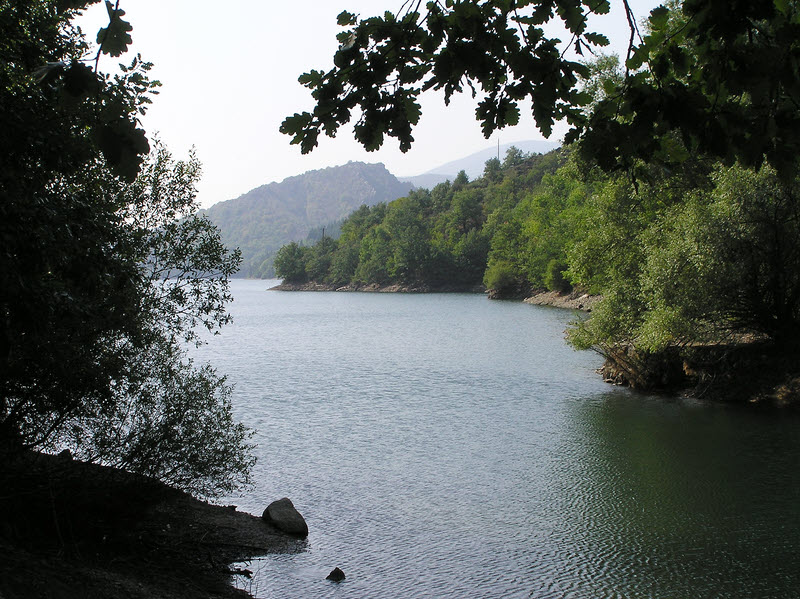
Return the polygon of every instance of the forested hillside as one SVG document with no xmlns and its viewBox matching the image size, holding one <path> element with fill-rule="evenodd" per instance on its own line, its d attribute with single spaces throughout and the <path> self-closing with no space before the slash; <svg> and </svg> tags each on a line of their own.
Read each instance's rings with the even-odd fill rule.
<svg viewBox="0 0 800 599">
<path fill-rule="evenodd" d="M 800 145 L 798 3 L 774 0 L 721 3 L 672 0 L 656 7 L 639 28 L 626 1 L 630 38 L 624 61 L 597 52 L 611 40 L 587 27 L 591 16 L 609 13 L 612 3 L 533 2 L 526 11 L 508 11 L 497 3 L 476 1 L 406 6 L 399 13 L 364 18 L 346 11 L 338 16 L 342 31 L 332 70 L 307 72 L 301 79 L 317 101 L 313 110 L 286 117 L 281 128 L 305 153 L 313 150 L 321 133 L 332 136 L 362 108 L 353 137 L 369 150 L 379 149 L 387 137 L 398 139 L 401 149 L 410 149 L 423 106 L 416 101 L 426 89 L 444 89 L 444 101 L 467 88 L 485 92 L 476 102 L 476 116 L 486 136 L 520 121 L 522 98 L 532 102 L 532 118 L 546 138 L 561 118 L 572 127 L 563 140 L 574 153 L 559 170 L 520 195 L 508 173 L 488 168 L 483 186 L 418 194 L 371 215 L 376 224 L 356 242 L 325 240 L 310 250 L 281 253 L 280 270 L 285 276 L 326 277 L 334 283 L 345 270 L 320 271 L 316 267 L 329 252 L 334 266 L 349 246 L 354 279 L 435 280 L 441 257 L 471 256 L 450 277 L 475 280 L 481 256 L 486 256 L 485 284 L 511 293 L 524 286 L 579 287 L 604 295 L 591 316 L 569 332 L 575 346 L 600 350 L 616 380 L 642 386 L 666 385 L 672 379 L 689 378 L 699 386 L 728 387 L 722 396 L 747 396 L 742 387 L 752 386 L 751 399 L 783 401 L 800 396 L 800 230 L 798 156 Z M 535 26 L 559 19 L 571 34 L 578 61 Z M 489 181 L 500 176 L 509 190 L 497 198 Z M 408 40 L 405 52 L 396 52 L 397 39 Z M 403 205 L 416 203 L 417 219 Z M 453 61 L 457 51 L 471 58 Z M 290 272 L 284 265 L 305 265 Z"/>
<path fill-rule="evenodd" d="M 528 154 L 545 154 L 560 147 L 560 143 L 554 141 L 532 140 L 523 140 L 518 142 L 502 144 L 496 147 L 488 146 L 484 149 L 459 159 L 439 165 L 419 175 L 410 177 L 399 177 L 400 181 L 408 182 L 419 188 L 425 188 L 430 189 L 440 183 L 447 181 L 453 181 L 458 173 L 463 170 L 470 179 L 480 178 L 483 173 L 485 162 L 492 158 L 504 156 L 509 148 L 514 147 Z"/>
<path fill-rule="evenodd" d="M 540 289 L 588 292 L 604 296 L 590 317 L 568 333 L 576 347 L 600 349 L 641 386 L 652 386 L 651 376 L 666 377 L 661 357 L 679 347 L 685 358 L 692 348 L 759 340 L 784 348 L 794 347 L 800 327 L 800 223 L 797 217 L 798 177 L 781 177 L 767 164 L 756 170 L 699 157 L 688 159 L 671 169 L 641 164 L 627 171 L 609 174 L 582 161 L 577 151 L 563 150 L 527 157 L 512 149 L 502 164 L 495 159 L 487 162 L 483 178 L 469 182 L 464 174 L 431 190 L 417 190 L 391 203 L 361 208 L 342 223 L 340 239 L 323 238 L 310 248 L 293 243 L 281 249 L 275 261 L 277 273 L 291 283 L 311 282 L 333 288 L 395 285 L 414 290 L 467 290 L 483 284 L 498 297 L 521 297 Z"/>
<path fill-rule="evenodd" d="M 510 268 L 503 257 L 516 251 L 507 244 L 517 243 L 510 233 L 525 217 L 524 212 L 557 181 L 557 170 L 567 161 L 568 153 L 557 150 L 545 155 L 527 156 L 512 146 L 501 164 L 497 158 L 487 161 L 483 177 L 471 182 L 463 171 L 451 182 L 442 183 L 429 190 L 415 190 L 406 196 L 387 204 L 361 207 L 342 223 L 339 240 L 326 235 L 311 247 L 293 243 L 281 249 L 275 261 L 277 274 L 290 282 L 311 282 L 332 286 L 397 285 L 415 288 L 440 289 L 473 289 L 482 285 L 488 263 Z M 520 294 L 534 287 L 557 283 L 546 269 L 562 263 L 557 240 L 550 245 L 515 257 L 503 285 L 502 292 Z"/>
<path fill-rule="evenodd" d="M 226 247 L 241 249 L 242 265 L 239 276 L 264 278 L 273 274 L 272 265 L 275 252 L 283 245 L 294 240 L 303 240 L 313 228 L 323 226 L 343 218 L 361 205 L 369 206 L 393 200 L 407 194 L 411 188 L 411 184 L 399 182 L 382 164 L 367 164 L 359 162 L 351 162 L 345 165 L 313 171 L 254 189 L 235 199 L 216 204 L 205 212 L 219 229 Z"/>
</svg>

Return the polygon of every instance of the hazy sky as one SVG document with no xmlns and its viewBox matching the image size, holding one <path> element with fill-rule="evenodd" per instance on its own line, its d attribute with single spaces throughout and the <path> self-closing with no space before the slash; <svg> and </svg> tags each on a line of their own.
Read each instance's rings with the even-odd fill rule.
<svg viewBox="0 0 800 599">
<path fill-rule="evenodd" d="M 343 128 L 335 139 L 320 136 L 320 144 L 311 154 L 303 156 L 277 128 L 286 116 L 312 108 L 310 93 L 296 81 L 299 75 L 311 69 L 328 70 L 338 43 L 336 17 L 343 9 L 366 17 L 401 8 L 403 0 L 307 0 L 296 2 L 258 2 L 239 0 L 212 3 L 195 0 L 124 0 L 120 3 L 133 27 L 134 50 L 155 64 L 152 74 L 164 84 L 143 122 L 149 134 L 157 133 L 177 157 L 184 157 L 191 146 L 195 146 L 204 169 L 198 199 L 205 207 L 237 196 L 257 186 L 315 169 L 343 164 L 349 161 L 383 162 L 395 176 L 419 175 L 441 164 L 497 144 L 498 136 L 486 141 L 474 116 L 474 102 L 469 95 L 454 97 L 449 107 L 445 107 L 440 94 L 431 92 L 423 101 L 423 117 L 414 131 L 415 145 L 405 155 L 398 150 L 396 140 L 390 138 L 379 152 L 367 153 L 353 140 L 351 130 Z M 629 36 L 624 14 L 617 5 L 613 13 L 598 20 L 593 29 L 606 33 L 621 53 Z M 543 138 L 524 108 L 520 125 L 499 132 L 500 143 Z M 82 21 L 90 39 L 106 17 L 105 8 L 97 5 Z M 660 3 L 656 0 L 630 0 L 639 20 Z M 559 140 L 567 128 L 558 126 L 551 139 Z M 118 60 L 104 56 L 106 71 Z"/>
</svg>

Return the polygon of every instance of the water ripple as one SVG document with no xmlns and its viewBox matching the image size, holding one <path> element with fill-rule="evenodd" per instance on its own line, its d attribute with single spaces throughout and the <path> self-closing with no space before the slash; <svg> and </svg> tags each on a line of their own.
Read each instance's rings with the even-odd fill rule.
<svg viewBox="0 0 800 599">
<path fill-rule="evenodd" d="M 797 597 L 800 586 L 800 478 L 800 423 L 797 418 L 760 416 L 724 407 L 646 397 L 611 390 L 596 378 L 597 356 L 571 351 L 562 340 L 570 313 L 505 302 L 489 302 L 479 296 L 265 293 L 260 282 L 235 281 L 234 325 L 196 354 L 230 375 L 237 415 L 256 430 L 259 456 L 254 492 L 231 501 L 256 514 L 271 500 L 289 495 L 310 524 L 307 553 L 268 557 L 249 564 L 258 576 L 241 584 L 260 598 L 467 598 L 616 599 L 708 597 L 774 598 Z M 335 565 L 348 575 L 341 585 L 324 580 Z"/>
</svg>

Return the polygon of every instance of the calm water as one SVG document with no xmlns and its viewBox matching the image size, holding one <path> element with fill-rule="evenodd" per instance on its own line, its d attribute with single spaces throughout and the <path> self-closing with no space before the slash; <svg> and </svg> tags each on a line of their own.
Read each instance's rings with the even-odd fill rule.
<svg viewBox="0 0 800 599">
<path fill-rule="evenodd" d="M 488 598 L 800 598 L 800 418 L 663 397 L 642 396 L 603 384 L 594 372 L 601 360 L 591 352 L 574 352 L 563 342 L 563 332 L 574 313 L 516 303 L 490 302 L 482 296 L 267 292 L 264 281 L 234 281 L 233 324 L 198 353 L 230 375 L 238 416 L 257 431 L 259 461 L 252 493 L 233 500 L 243 510 L 259 514 L 271 500 L 289 496 L 311 527 L 304 553 L 271 557 L 250 563 L 256 579 L 240 584 L 262 599 L 411 597 Z M 324 578 L 337 565 L 348 577 L 338 586 Z"/>
</svg>

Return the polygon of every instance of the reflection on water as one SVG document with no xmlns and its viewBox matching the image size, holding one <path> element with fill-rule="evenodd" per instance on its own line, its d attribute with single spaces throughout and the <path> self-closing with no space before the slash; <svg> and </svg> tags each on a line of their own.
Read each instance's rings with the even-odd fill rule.
<svg viewBox="0 0 800 599">
<path fill-rule="evenodd" d="M 797 557 L 786 554 L 796 552 L 800 527 L 800 480 L 796 473 L 800 444 L 797 419 L 778 414 L 633 395 L 629 393 L 607 393 L 593 401 L 573 404 L 568 453 L 579 456 L 560 480 L 572 483 L 574 502 L 564 514 L 562 526 L 568 543 L 577 544 L 583 562 L 580 586 L 589 596 L 602 596 L 612 589 L 622 597 L 780 597 L 797 596 L 800 580 Z"/>
<path fill-rule="evenodd" d="M 248 584 L 258 597 L 534 597 L 538 598 L 791 597 L 800 586 L 799 419 L 674 399 L 640 396 L 604 385 L 594 373 L 598 356 L 571 351 L 562 340 L 571 313 L 466 295 L 405 295 L 265 292 L 261 281 L 234 281 L 234 324 L 198 354 L 231 375 L 238 415 L 257 431 L 260 458 L 253 493 L 231 501 L 256 514 L 272 500 L 288 495 L 310 523 L 309 550 L 301 555 L 269 557 L 250 566 L 261 574 Z M 338 585 L 324 579 L 335 565 L 345 570 L 348 580 Z"/>
</svg>

